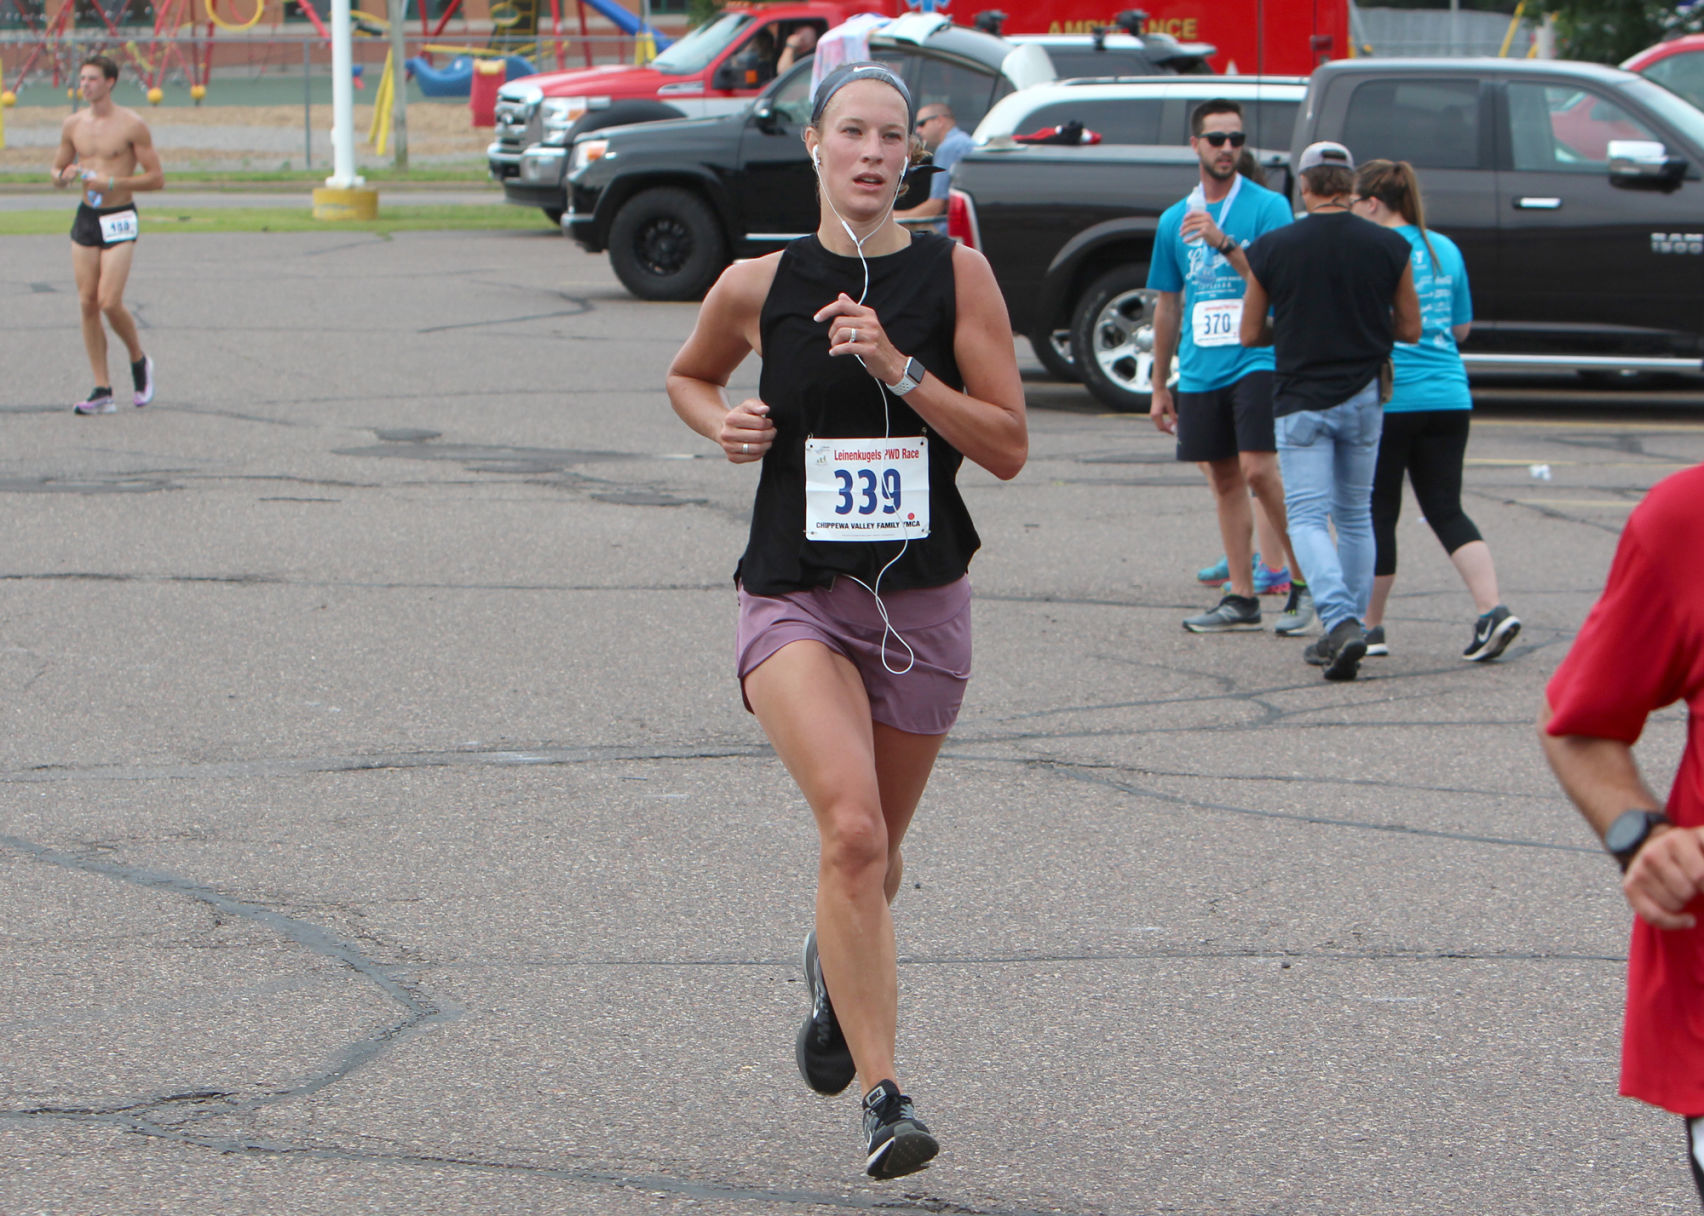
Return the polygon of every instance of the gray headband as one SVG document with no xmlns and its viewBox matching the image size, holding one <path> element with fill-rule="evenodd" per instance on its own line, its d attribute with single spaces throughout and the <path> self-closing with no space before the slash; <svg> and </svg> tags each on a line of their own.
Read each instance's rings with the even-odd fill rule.
<svg viewBox="0 0 1704 1216">
<path fill-rule="evenodd" d="M 874 61 L 859 61 L 840 65 L 828 73 L 817 86 L 809 125 L 818 126 L 829 100 L 841 89 L 852 82 L 867 80 L 879 81 L 896 90 L 904 100 L 907 112 L 907 132 L 914 126 L 914 111 L 911 97 L 903 81 L 887 67 Z"/>
</svg>

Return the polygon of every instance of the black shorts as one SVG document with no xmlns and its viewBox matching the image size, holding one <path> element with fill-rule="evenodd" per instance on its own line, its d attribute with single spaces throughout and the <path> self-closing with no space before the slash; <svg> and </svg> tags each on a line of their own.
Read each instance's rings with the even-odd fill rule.
<svg viewBox="0 0 1704 1216">
<path fill-rule="evenodd" d="M 133 202 L 120 206 L 100 208 L 92 208 L 85 202 L 80 202 L 70 233 L 72 242 L 80 246 L 104 249 L 110 249 L 136 240 L 139 224 L 134 221 L 130 227 L 130 235 L 111 241 L 104 239 L 101 221 L 103 217 L 129 213 L 135 219 L 137 210 Z"/>
<path fill-rule="evenodd" d="M 1267 371 L 1252 372 L 1229 385 L 1205 392 L 1179 392 L 1175 394 L 1177 418 L 1177 460 L 1193 462 L 1228 460 L 1244 452 L 1276 452 L 1273 398 L 1273 372 Z"/>
</svg>

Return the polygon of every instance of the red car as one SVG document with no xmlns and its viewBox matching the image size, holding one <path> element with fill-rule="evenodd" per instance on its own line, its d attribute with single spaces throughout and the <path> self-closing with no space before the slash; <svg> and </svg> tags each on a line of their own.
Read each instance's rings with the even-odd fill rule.
<svg viewBox="0 0 1704 1216">
<path fill-rule="evenodd" d="M 1638 53 L 1621 64 L 1624 69 L 1636 72 L 1666 87 L 1700 109 L 1704 109 L 1704 34 L 1691 34 L 1661 42 Z"/>
</svg>

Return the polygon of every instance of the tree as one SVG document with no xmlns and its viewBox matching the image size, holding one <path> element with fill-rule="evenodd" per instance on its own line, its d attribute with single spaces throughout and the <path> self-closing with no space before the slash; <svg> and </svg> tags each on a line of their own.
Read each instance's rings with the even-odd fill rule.
<svg viewBox="0 0 1704 1216">
<path fill-rule="evenodd" d="M 1546 9 L 1555 15 L 1559 54 L 1566 58 L 1616 64 L 1672 33 L 1697 32 L 1704 28 L 1704 4 L 1679 5 L 1673 0 L 1547 0 Z"/>
</svg>

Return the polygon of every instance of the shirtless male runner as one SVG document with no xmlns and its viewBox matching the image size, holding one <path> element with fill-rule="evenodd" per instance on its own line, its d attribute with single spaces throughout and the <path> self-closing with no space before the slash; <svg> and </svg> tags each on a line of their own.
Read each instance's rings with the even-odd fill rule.
<svg viewBox="0 0 1704 1216">
<path fill-rule="evenodd" d="M 82 332 L 96 387 L 73 410 L 79 415 L 114 413 L 117 407 L 108 372 L 104 318 L 128 350 L 136 407 L 146 406 L 154 396 L 153 361 L 143 351 L 135 322 L 122 300 L 131 266 L 139 228 L 133 193 L 163 188 L 163 170 L 146 124 L 133 110 L 115 105 L 110 97 L 120 72 L 115 61 L 103 55 L 92 55 L 79 66 L 79 91 L 89 106 L 65 119 L 51 177 L 57 188 L 81 181 L 84 194 L 71 230 L 73 268 L 80 300 Z"/>
</svg>

